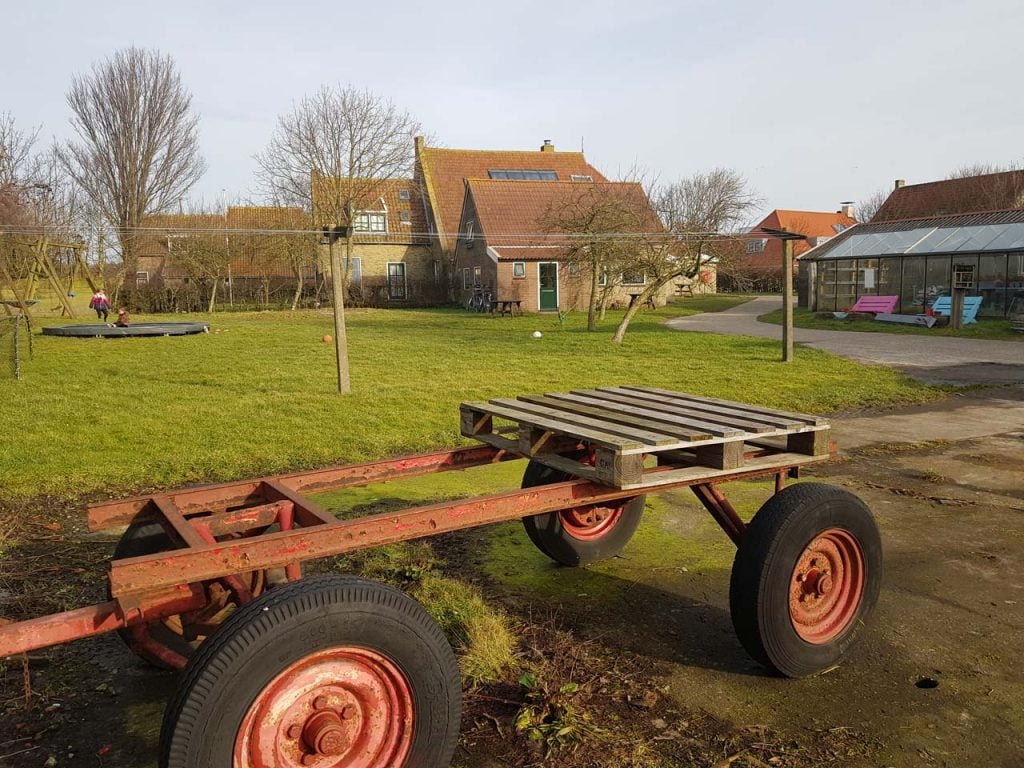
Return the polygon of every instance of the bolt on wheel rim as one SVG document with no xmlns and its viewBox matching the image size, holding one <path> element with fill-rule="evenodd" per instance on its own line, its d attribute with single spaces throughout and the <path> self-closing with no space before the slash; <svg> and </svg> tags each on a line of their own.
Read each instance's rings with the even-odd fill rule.
<svg viewBox="0 0 1024 768">
<path fill-rule="evenodd" d="M 402 764 L 410 749 L 413 735 L 413 708 L 411 688 L 405 676 L 390 660 L 370 650 L 350 647 L 338 647 L 309 655 L 292 664 L 260 691 L 243 719 L 235 742 L 233 768 L 392 768 Z"/>
<path fill-rule="evenodd" d="M 860 546 L 853 534 L 834 527 L 822 532 L 808 544 L 799 557 L 792 573 L 789 586 L 789 609 L 792 625 L 800 638 L 811 644 L 822 644 L 830 641 L 842 633 L 854 619 L 864 594 L 865 582 L 864 557 Z"/>
<path fill-rule="evenodd" d="M 574 538 L 582 540 L 589 540 L 599 538 L 615 527 L 621 517 L 624 505 L 616 507 L 610 507 L 594 506 L 568 509 L 559 511 L 560 520 L 563 528 L 568 535 Z"/>
</svg>

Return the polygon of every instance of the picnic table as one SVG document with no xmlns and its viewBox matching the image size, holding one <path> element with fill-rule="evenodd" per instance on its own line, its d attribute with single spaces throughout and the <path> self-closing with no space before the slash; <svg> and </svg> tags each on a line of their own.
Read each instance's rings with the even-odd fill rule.
<svg viewBox="0 0 1024 768">
<path fill-rule="evenodd" d="M 628 294 L 630 298 L 628 306 L 631 308 L 636 302 L 642 294 L 642 292 L 632 292 Z M 645 304 L 648 308 L 652 309 L 656 308 L 653 297 L 653 295 L 647 297 Z"/>
<path fill-rule="evenodd" d="M 510 300 L 493 300 L 491 306 L 491 313 L 494 314 L 514 316 L 517 313 L 522 314 L 521 307 L 522 300 L 518 299 L 512 299 Z"/>
</svg>

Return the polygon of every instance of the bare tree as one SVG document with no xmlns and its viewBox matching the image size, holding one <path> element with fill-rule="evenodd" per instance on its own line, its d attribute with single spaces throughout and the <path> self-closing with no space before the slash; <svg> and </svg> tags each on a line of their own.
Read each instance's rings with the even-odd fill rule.
<svg viewBox="0 0 1024 768">
<path fill-rule="evenodd" d="M 865 223 L 870 222 L 875 215 L 889 197 L 889 192 L 883 189 L 878 189 L 855 204 L 855 217 L 859 223 Z"/>
<path fill-rule="evenodd" d="M 578 266 L 580 273 L 588 277 L 588 331 L 596 331 L 599 304 L 603 308 L 613 283 L 617 282 L 624 267 L 630 263 L 636 244 L 630 240 L 643 230 L 643 225 L 653 219 L 647 199 L 640 184 L 604 183 L 578 183 L 565 187 L 565 193 L 554 199 L 538 223 L 547 236 L 564 242 L 562 263 Z"/>
<path fill-rule="evenodd" d="M 627 310 L 613 337 L 613 343 L 621 343 L 631 320 L 639 309 L 665 285 L 680 278 L 693 279 L 717 257 L 721 244 L 732 242 L 732 236 L 761 201 L 750 189 L 745 179 L 732 169 L 717 168 L 705 173 L 699 173 L 653 190 L 651 196 L 664 228 L 664 234 L 647 229 L 651 234 L 638 243 L 637 257 L 632 269 L 646 273 L 647 281 L 642 292 Z"/>
<path fill-rule="evenodd" d="M 299 204 L 313 212 L 315 226 L 331 230 L 331 268 L 338 370 L 338 389 L 342 394 L 350 392 L 343 296 L 351 262 L 354 237 L 359 212 L 379 196 L 389 180 L 411 176 L 414 159 L 412 137 L 420 131 L 419 123 L 407 112 L 367 90 L 326 85 L 293 106 L 291 111 L 278 117 L 276 129 L 266 149 L 255 157 L 259 167 L 259 183 L 270 196 L 290 204 Z M 344 240 L 344 262 L 340 258 L 333 245 L 335 238 Z"/>
<path fill-rule="evenodd" d="M 109 59 L 94 65 L 90 74 L 75 77 L 67 96 L 78 141 L 69 141 L 59 149 L 60 161 L 116 233 L 125 270 L 124 283 L 129 294 L 135 295 L 137 256 L 135 245 L 136 230 L 146 216 L 164 212 L 180 201 L 202 176 L 206 166 L 199 153 L 197 119 L 191 108 L 191 95 L 182 83 L 172 58 L 155 51 L 132 47 L 117 52 Z"/>
<path fill-rule="evenodd" d="M 38 176 L 38 163 L 33 151 L 39 132 L 39 128 L 26 130 L 19 129 L 13 116 L 8 113 L 0 113 L 0 225 L 9 227 L 24 226 L 32 223 L 31 202 L 26 193 L 40 183 Z"/>
<path fill-rule="evenodd" d="M 208 288 L 207 312 L 214 312 L 220 280 L 226 277 L 231 253 L 224 212 L 210 209 L 199 203 L 192 212 L 176 216 L 179 226 L 168 229 L 165 236 L 169 255 L 183 268 L 192 280 Z"/>
</svg>

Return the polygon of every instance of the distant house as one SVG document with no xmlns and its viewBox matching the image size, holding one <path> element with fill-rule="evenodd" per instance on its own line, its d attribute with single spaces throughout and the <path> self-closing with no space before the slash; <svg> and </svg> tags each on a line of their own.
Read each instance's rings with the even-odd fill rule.
<svg viewBox="0 0 1024 768">
<path fill-rule="evenodd" d="M 837 212 L 827 212 L 779 209 L 773 210 L 734 243 L 727 244 L 721 248 L 723 252 L 719 266 L 719 288 L 726 290 L 752 290 L 775 291 L 781 290 L 782 270 L 782 241 L 762 233 L 761 228 L 784 229 L 807 236 L 807 240 L 794 241 L 794 256 L 798 256 L 809 249 L 826 242 L 854 224 L 852 205 L 846 204 Z"/>
<path fill-rule="evenodd" d="M 302 209 L 293 207 L 231 206 L 222 214 L 169 214 L 146 217 L 137 238 L 138 260 L 136 280 L 139 287 L 177 290 L 185 286 L 223 279 L 228 296 L 242 300 L 258 297 L 269 304 L 271 294 L 283 292 L 289 296 L 304 290 L 312 291 L 318 278 L 316 239 L 309 216 Z"/>
<path fill-rule="evenodd" d="M 519 300 L 524 311 L 548 311 L 585 308 L 589 303 L 590 276 L 567 258 L 570 251 L 570 238 L 564 233 L 551 229 L 548 217 L 550 211 L 576 202 L 584 184 L 592 186 L 603 199 L 616 202 L 642 213 L 636 224 L 639 233 L 661 227 L 639 183 L 601 181 L 515 180 L 485 178 L 467 179 L 454 261 L 456 270 L 458 298 L 465 303 L 475 290 L 490 293 L 496 300 Z M 641 273 L 614 276 L 608 299 L 614 303 L 627 304 L 631 294 L 639 295 L 646 284 L 647 276 Z M 675 286 L 669 283 L 654 299 L 662 304 Z M 602 276 L 601 286 L 608 280 Z"/>
<path fill-rule="evenodd" d="M 402 178 L 358 182 L 365 199 L 358 201 L 353 222 L 333 220 L 329 198 L 346 181 L 313 175 L 312 184 L 313 218 L 316 229 L 352 226 L 355 242 L 349 268 L 349 296 L 368 304 L 402 306 L 437 303 L 447 296 L 447 287 L 444 269 L 428 231 L 425 209 L 419 185 L 414 179 Z M 325 243 L 321 247 L 321 263 L 328 266 L 330 245 Z M 339 239 L 333 247 L 344 247 Z"/>
<path fill-rule="evenodd" d="M 642 208 L 650 213 L 648 227 L 661 227 L 639 184 L 611 182 L 585 159 L 583 152 L 558 152 L 549 140 L 535 151 L 467 150 L 429 147 L 420 138 L 416 139 L 416 177 L 423 191 L 428 229 L 450 274 L 454 300 L 465 303 L 475 290 L 487 290 L 497 299 L 519 300 L 527 312 L 585 307 L 589 298 L 589 277 L 567 262 L 565 242 L 542 221 L 553 205 L 566 198 L 577 185 L 597 185 L 641 201 Z M 612 300 L 624 303 L 644 288 L 646 275 L 625 275 L 625 284 L 612 291 Z M 670 284 L 655 299 L 661 301 L 675 288 Z"/>
<path fill-rule="evenodd" d="M 872 218 L 871 223 L 976 212 L 1018 209 L 1024 208 L 1024 170 L 1010 171 L 908 185 L 902 180 L 896 180 L 893 191 Z"/>
</svg>

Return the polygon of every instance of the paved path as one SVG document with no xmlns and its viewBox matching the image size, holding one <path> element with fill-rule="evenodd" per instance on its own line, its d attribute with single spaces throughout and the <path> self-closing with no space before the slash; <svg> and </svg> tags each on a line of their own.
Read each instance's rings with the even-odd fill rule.
<svg viewBox="0 0 1024 768">
<path fill-rule="evenodd" d="M 796 342 L 854 360 L 897 367 L 912 377 L 931 383 L 980 384 L 1024 384 L 1024 343 L 1013 341 L 997 341 L 921 335 L 836 331 L 796 328 L 794 337 Z M 668 326 L 681 330 L 752 336 L 781 339 L 781 326 L 758 322 L 757 317 L 780 307 L 782 298 L 766 297 L 756 299 L 726 311 L 682 317 L 668 321 Z"/>
</svg>

